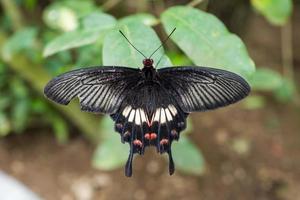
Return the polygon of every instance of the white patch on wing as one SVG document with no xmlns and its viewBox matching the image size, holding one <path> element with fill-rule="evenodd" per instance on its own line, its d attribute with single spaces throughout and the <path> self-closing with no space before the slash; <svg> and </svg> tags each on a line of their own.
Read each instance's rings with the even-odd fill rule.
<svg viewBox="0 0 300 200">
<path fill-rule="evenodd" d="M 168 121 L 172 121 L 172 119 L 173 119 L 171 114 L 168 108 L 165 109 L 166 116 Z"/>
<path fill-rule="evenodd" d="M 145 114 L 144 110 L 140 109 L 138 110 L 140 110 L 141 118 L 141 119 L 143 123 L 148 121 L 147 118 L 146 114 Z"/>
<path fill-rule="evenodd" d="M 163 108 L 160 109 L 161 114 L 160 123 L 166 123 L 166 117 L 165 112 Z"/>
<path fill-rule="evenodd" d="M 122 113 L 122 114 L 124 117 L 128 117 L 129 114 L 132 108 L 131 106 L 129 106 L 125 107 L 125 108 Z"/>
<path fill-rule="evenodd" d="M 135 117 L 135 111 L 133 108 L 131 112 L 130 111 L 130 115 L 128 121 L 129 122 L 133 122 L 133 121 Z"/>
<path fill-rule="evenodd" d="M 158 108 L 155 113 L 153 119 L 153 121 L 159 121 L 160 117 L 160 108 Z"/>
<path fill-rule="evenodd" d="M 137 109 L 135 115 L 135 123 L 136 125 L 140 125 L 141 124 L 141 120 L 140 109 Z"/>
<path fill-rule="evenodd" d="M 174 116 L 178 115 L 177 114 L 177 110 L 174 105 L 171 105 L 171 103 L 168 107 L 169 109 L 173 115 Z"/>
</svg>

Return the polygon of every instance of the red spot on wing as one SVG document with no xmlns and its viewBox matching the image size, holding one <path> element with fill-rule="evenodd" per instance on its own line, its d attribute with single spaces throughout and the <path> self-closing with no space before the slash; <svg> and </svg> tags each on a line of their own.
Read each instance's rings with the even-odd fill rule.
<svg viewBox="0 0 300 200">
<path fill-rule="evenodd" d="M 166 145 L 169 143 L 168 139 L 163 139 L 160 141 L 160 145 L 163 145 L 161 146 Z"/>
<path fill-rule="evenodd" d="M 144 135 L 145 139 L 150 140 L 155 140 L 157 138 L 157 134 L 155 133 L 147 133 Z"/>
<path fill-rule="evenodd" d="M 143 145 L 141 141 L 137 139 L 136 138 L 133 142 L 134 145 L 140 147 L 144 146 Z"/>
</svg>

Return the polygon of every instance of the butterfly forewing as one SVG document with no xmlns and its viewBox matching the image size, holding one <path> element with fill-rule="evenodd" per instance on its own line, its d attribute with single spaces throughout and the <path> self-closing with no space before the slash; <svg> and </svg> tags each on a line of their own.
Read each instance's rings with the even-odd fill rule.
<svg viewBox="0 0 300 200">
<path fill-rule="evenodd" d="M 50 99 L 58 103 L 66 105 L 75 97 L 79 98 L 82 110 L 91 112 L 112 114 L 117 111 L 121 103 L 126 96 L 127 91 L 137 83 L 141 77 L 137 68 L 135 69 L 123 67 L 92 67 L 68 72 L 57 77 L 50 81 L 45 88 L 44 93 Z"/>
<path fill-rule="evenodd" d="M 228 105 L 236 102 L 247 96 L 250 91 L 250 87 L 246 81 L 238 75 L 224 70 L 201 67 L 170 67 L 157 70 L 162 83 L 162 84 L 170 94 L 177 98 L 179 104 L 184 111 L 189 113 L 192 112 L 203 111 Z"/>
</svg>

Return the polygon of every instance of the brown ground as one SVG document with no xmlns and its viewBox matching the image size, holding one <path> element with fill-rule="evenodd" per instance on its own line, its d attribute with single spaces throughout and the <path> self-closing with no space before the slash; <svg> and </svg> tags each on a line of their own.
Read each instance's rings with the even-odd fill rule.
<svg viewBox="0 0 300 200">
<path fill-rule="evenodd" d="M 60 199 L 64 200 L 81 199 L 118 199 L 138 200 L 151 199 L 178 199 L 233 200 L 237 199 L 250 200 L 278 200 L 282 199 L 295 200 L 300 199 L 300 110 L 294 106 L 275 103 L 269 98 L 269 102 L 263 110 L 246 110 L 239 104 L 212 112 L 193 114 L 194 132 L 191 136 L 194 141 L 202 151 L 206 160 L 206 173 L 200 177 L 188 176 L 177 172 L 171 178 L 167 172 L 167 163 L 152 151 L 148 151 L 144 157 L 136 157 L 134 167 L 134 175 L 131 179 L 124 177 L 123 169 L 110 172 L 103 172 L 92 169 L 90 163 L 93 147 L 81 137 L 77 136 L 72 139 L 65 145 L 58 145 L 52 134 L 46 131 L 37 131 L 17 136 L 11 136 L 0 141 L 0 169 L 16 177 L 45 199 L 54 200 Z M 249 31 L 244 38 L 258 66 L 268 66 L 276 69 L 280 67 L 280 56 L 279 31 L 261 19 L 255 18 L 249 25 Z M 256 27 L 260 27 L 258 36 Z"/>
</svg>

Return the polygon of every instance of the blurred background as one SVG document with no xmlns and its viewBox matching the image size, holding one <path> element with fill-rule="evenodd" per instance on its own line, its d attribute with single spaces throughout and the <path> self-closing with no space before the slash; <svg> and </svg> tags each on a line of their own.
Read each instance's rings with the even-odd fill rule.
<svg viewBox="0 0 300 200">
<path fill-rule="evenodd" d="M 300 1 L 280 0 L 196 0 L 192 1 L 182 0 L 124 0 L 43 0 L 0 0 L 0 171 L 15 178 L 43 199 L 81 200 L 98 199 L 198 199 L 213 200 L 252 199 L 263 200 L 300 199 L 300 101 L 299 97 L 300 33 Z M 134 173 L 132 178 L 125 178 L 123 166 L 127 158 L 127 145 L 122 145 L 118 134 L 113 131 L 111 119 L 101 116 L 80 112 L 78 101 L 66 107 L 53 104 L 43 96 L 43 88 L 50 79 L 63 72 L 83 66 L 102 65 L 103 33 L 82 31 L 82 23 L 89 26 L 109 26 L 131 16 L 145 24 L 154 28 L 160 38 L 167 36 L 159 19 L 160 14 L 174 5 L 190 6 L 212 14 L 219 18 L 231 32 L 239 36 L 247 48 L 249 55 L 256 64 L 256 71 L 248 78 L 253 89 L 250 96 L 237 104 L 210 112 L 191 114 L 188 129 L 181 140 L 174 147 L 177 170 L 173 176 L 168 176 L 166 158 L 155 153 L 154 149 L 148 150 L 144 156 L 136 156 L 134 163 Z M 165 48 L 166 54 L 174 65 L 190 65 L 194 62 L 170 40 Z M 0 178 L 0 186 L 11 184 L 8 180 Z M 0 199 L 4 199 L 5 193 L 0 190 Z"/>
</svg>

